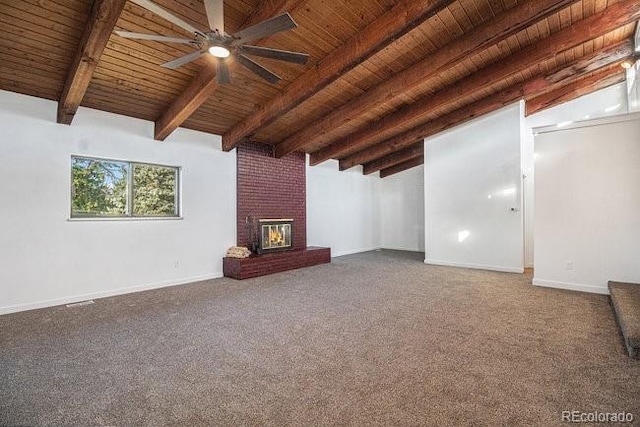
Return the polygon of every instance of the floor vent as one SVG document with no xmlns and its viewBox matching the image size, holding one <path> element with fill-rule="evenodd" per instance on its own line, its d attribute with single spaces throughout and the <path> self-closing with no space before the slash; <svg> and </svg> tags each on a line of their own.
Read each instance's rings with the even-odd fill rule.
<svg viewBox="0 0 640 427">
<path fill-rule="evenodd" d="M 89 305 L 94 303 L 94 301 L 92 300 L 85 300 L 87 301 L 76 302 L 78 303 L 67 304 L 66 307 L 75 307 Z"/>
</svg>

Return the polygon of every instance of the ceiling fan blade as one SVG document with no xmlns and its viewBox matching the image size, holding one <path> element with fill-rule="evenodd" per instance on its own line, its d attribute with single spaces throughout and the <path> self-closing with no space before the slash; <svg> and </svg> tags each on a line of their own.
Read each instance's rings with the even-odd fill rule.
<svg viewBox="0 0 640 427">
<path fill-rule="evenodd" d="M 163 67 L 171 69 L 174 69 L 179 67 L 198 58 L 206 52 L 203 51 L 196 51 L 168 62 L 162 64 Z"/>
<path fill-rule="evenodd" d="M 301 64 L 305 64 L 309 60 L 309 55 L 304 53 L 294 52 L 270 48 L 248 45 L 242 45 L 241 49 L 244 53 L 261 57 L 268 58 Z"/>
<path fill-rule="evenodd" d="M 240 63 L 259 76 L 265 80 L 271 83 L 276 84 L 281 80 L 279 76 L 273 73 L 261 65 L 255 62 L 249 58 L 241 54 L 236 57 Z"/>
<path fill-rule="evenodd" d="M 232 35 L 234 36 L 232 37 L 239 38 L 241 43 L 245 43 L 275 34 L 279 32 L 286 31 L 297 27 L 297 24 L 293 20 L 289 13 L 285 13 L 278 16 L 241 30 Z"/>
<path fill-rule="evenodd" d="M 230 83 L 230 74 L 228 64 L 226 60 L 222 58 L 218 58 L 217 65 L 216 77 L 219 84 L 226 84 Z"/>
<path fill-rule="evenodd" d="M 224 21 L 223 0 L 204 0 L 204 3 L 209 25 L 212 31 L 218 30 L 218 31 L 222 36 L 224 33 Z"/>
<path fill-rule="evenodd" d="M 170 22 L 184 29 L 190 33 L 203 35 L 203 33 L 188 23 L 181 19 L 149 0 L 130 0 L 135 4 L 148 10 Z"/>
<path fill-rule="evenodd" d="M 138 33 L 118 30 L 114 32 L 122 37 L 132 39 L 149 40 L 154 41 L 167 42 L 189 44 L 197 44 L 196 41 L 190 39 L 170 37 L 163 36 L 151 34 Z"/>
</svg>

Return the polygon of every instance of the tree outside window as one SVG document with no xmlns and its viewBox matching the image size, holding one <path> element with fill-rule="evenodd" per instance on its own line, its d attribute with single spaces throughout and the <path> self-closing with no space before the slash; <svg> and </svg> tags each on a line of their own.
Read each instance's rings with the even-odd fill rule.
<svg viewBox="0 0 640 427">
<path fill-rule="evenodd" d="M 90 217 L 179 217 L 179 200 L 178 196 L 179 168 L 168 166 L 81 157 L 72 158 L 72 197 L 71 216 L 75 218 Z"/>
</svg>

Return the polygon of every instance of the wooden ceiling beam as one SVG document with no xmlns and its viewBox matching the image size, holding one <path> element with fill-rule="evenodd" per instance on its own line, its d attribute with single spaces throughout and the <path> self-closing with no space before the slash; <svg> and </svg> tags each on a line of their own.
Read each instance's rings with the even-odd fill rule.
<svg viewBox="0 0 640 427">
<path fill-rule="evenodd" d="M 526 100 L 526 116 L 530 115 L 572 100 L 582 96 L 621 82 L 626 79 L 626 74 L 619 63 L 616 64 L 594 73 L 589 76 L 539 96 Z"/>
<path fill-rule="evenodd" d="M 401 0 L 397 4 L 335 50 L 287 86 L 283 91 L 226 133 L 223 137 L 223 148 L 226 152 L 232 149 L 245 138 L 249 137 L 262 127 L 266 126 L 324 88 L 338 78 L 438 12 L 453 2 L 453 0 L 431 0 L 425 1 Z"/>
<path fill-rule="evenodd" d="M 398 164 L 403 163 L 416 157 L 424 153 L 424 141 L 420 140 L 406 148 L 395 152 L 385 157 L 377 159 L 363 165 L 363 174 L 367 175 L 383 169 L 387 169 Z"/>
<path fill-rule="evenodd" d="M 127 0 L 94 0 L 88 19 L 73 62 L 69 71 L 58 103 L 57 118 L 58 123 L 70 125 L 92 79 L 93 73 L 104 50 L 115 25 Z"/>
<path fill-rule="evenodd" d="M 633 45 L 631 39 L 602 49 L 565 65 L 561 69 L 552 72 L 545 76 L 533 78 L 523 83 L 515 85 L 455 110 L 436 119 L 425 122 L 407 131 L 379 143 L 374 146 L 349 155 L 339 162 L 340 170 L 346 170 L 358 164 L 365 164 L 387 156 L 412 144 L 417 140 L 431 136 L 450 128 L 494 111 L 518 100 L 534 98 L 562 86 L 570 84 L 594 71 L 595 67 L 588 64 L 595 64 L 606 67 L 619 64 L 632 54 Z M 608 57 L 609 61 L 602 61 Z"/>
<path fill-rule="evenodd" d="M 569 49 L 640 19 L 640 3 L 636 0 L 623 0 L 609 7 L 600 13 L 588 17 L 552 35 L 524 48 L 508 57 L 448 86 L 437 92 L 423 97 L 399 110 L 363 127 L 359 130 L 330 144 L 311 154 L 310 164 L 315 165 L 331 158 L 346 156 L 384 140 L 390 138 L 415 124 L 423 121 L 432 113 L 440 108 L 462 100 L 470 94 L 489 89 L 497 82 L 534 66 L 540 62 L 553 57 L 558 53 Z"/>
<path fill-rule="evenodd" d="M 523 92 L 525 98 L 542 95 L 545 91 L 553 90 L 559 86 L 574 82 L 578 78 L 592 72 L 614 64 L 618 65 L 623 61 L 634 57 L 634 40 L 630 38 L 609 46 L 604 46 L 600 49 L 562 66 L 559 70 L 553 71 L 542 77 L 534 78 L 528 81 L 524 86 Z"/>
<path fill-rule="evenodd" d="M 336 129 L 347 124 L 353 118 L 363 114 L 381 102 L 386 102 L 409 91 L 453 67 L 460 60 L 498 43 L 572 4 L 580 0 L 529 0 L 524 3 L 502 13 L 494 19 L 484 23 L 416 63 L 376 86 L 368 88 L 366 92 L 284 140 L 275 146 L 275 156 L 280 157 L 310 145 L 327 129 Z"/>
<path fill-rule="evenodd" d="M 214 63 L 209 63 L 203 67 L 189 84 L 163 113 L 161 117 L 155 121 L 154 130 L 154 140 L 163 141 L 187 119 L 214 93 L 218 86 L 216 78 L 216 67 Z"/>
<path fill-rule="evenodd" d="M 172 103 L 163 113 L 161 117 L 155 122 L 154 139 L 161 141 L 165 139 L 196 111 L 215 91 L 218 87 L 215 62 L 213 61 L 203 67 L 192 80 L 189 85 Z M 245 28 L 263 21 L 286 11 L 292 11 L 305 0 L 283 0 L 281 1 L 264 1 L 246 20 L 242 27 Z M 233 64 L 230 71 L 233 74 Z"/>
<path fill-rule="evenodd" d="M 446 114 L 436 119 L 429 121 L 387 140 L 381 142 L 370 148 L 354 153 L 339 161 L 340 170 L 346 170 L 358 164 L 364 164 L 391 154 L 412 144 L 417 140 L 425 138 L 466 122 L 473 119 L 497 110 L 522 98 L 522 88 L 518 86 L 501 91 Z"/>
<path fill-rule="evenodd" d="M 578 97 L 623 81 L 625 78 L 624 73 L 614 67 L 608 67 L 606 72 L 601 73 L 604 75 L 611 71 L 611 75 L 603 78 L 602 76 L 595 78 L 591 84 L 578 84 L 581 82 L 576 82 L 569 86 L 575 86 L 575 88 L 564 87 L 559 89 L 557 99 L 563 99 L 559 103 L 569 101 Z M 424 164 L 424 152 L 412 158 L 405 161 L 380 170 L 380 178 L 385 178 L 392 175 Z"/>
<path fill-rule="evenodd" d="M 380 178 L 385 178 L 394 174 L 422 165 L 424 162 L 424 156 L 425 155 L 421 154 L 412 159 L 402 163 L 387 168 L 380 171 Z"/>
</svg>

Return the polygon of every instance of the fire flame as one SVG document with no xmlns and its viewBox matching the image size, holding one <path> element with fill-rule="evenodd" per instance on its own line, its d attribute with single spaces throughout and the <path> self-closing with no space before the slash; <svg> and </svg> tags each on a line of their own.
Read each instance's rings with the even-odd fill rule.
<svg viewBox="0 0 640 427">
<path fill-rule="evenodd" d="M 282 233 L 276 228 L 270 227 L 269 232 L 269 241 L 270 245 L 280 245 L 284 244 L 284 233 Z"/>
</svg>

